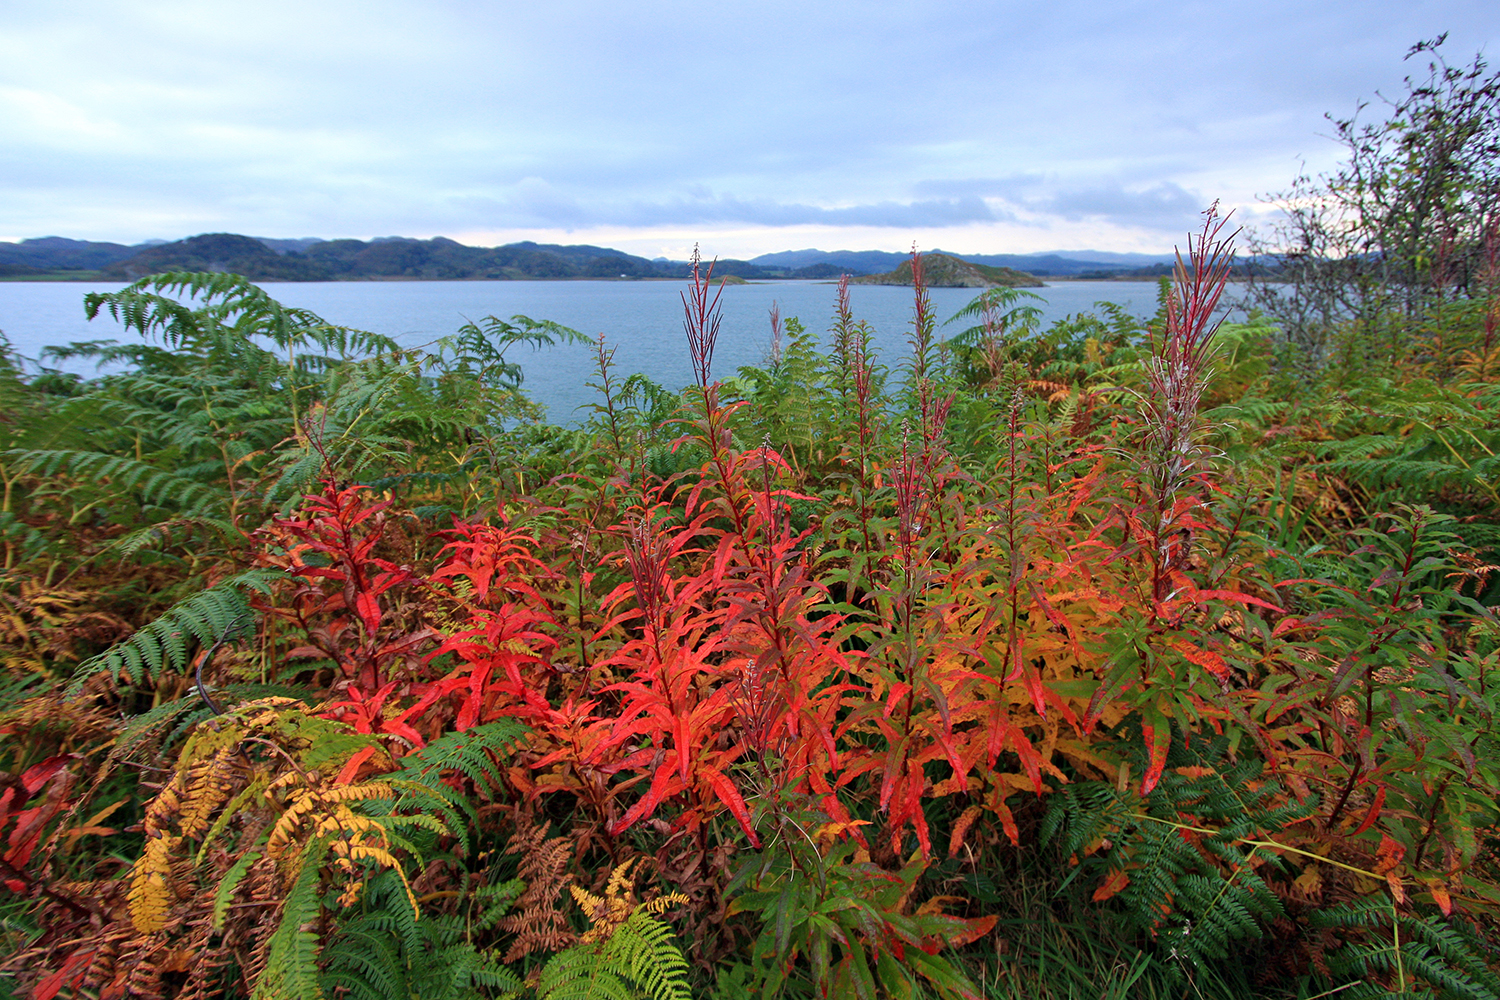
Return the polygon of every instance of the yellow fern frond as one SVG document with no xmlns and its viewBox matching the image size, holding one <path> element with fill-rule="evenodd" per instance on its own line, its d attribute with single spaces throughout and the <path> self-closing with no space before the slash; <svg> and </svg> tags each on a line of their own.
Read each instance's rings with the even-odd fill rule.
<svg viewBox="0 0 1500 1000">
<path fill-rule="evenodd" d="M 324 801 L 331 804 L 376 798 L 394 798 L 396 793 L 391 783 L 384 781 L 370 781 L 354 785 L 338 785 L 330 787 L 319 792 Z"/>
<path fill-rule="evenodd" d="M 690 898 L 684 893 L 674 891 L 659 897 L 645 904 L 643 908 L 646 912 L 655 915 L 661 915 L 673 905 L 686 905 L 691 902 Z"/>
<path fill-rule="evenodd" d="M 372 837 L 382 843 L 386 842 L 385 829 L 374 819 L 356 814 L 346 806 L 340 804 L 335 807 L 334 811 L 319 816 L 313 827 L 312 836 L 340 837 L 360 841 L 367 837 Z"/>
<path fill-rule="evenodd" d="M 282 856 L 294 841 L 296 831 L 306 816 L 321 805 L 320 797 L 315 793 L 302 790 L 282 814 L 271 831 L 266 848 L 266 857 L 275 858 Z"/>
<path fill-rule="evenodd" d="M 214 812 L 227 801 L 233 790 L 231 776 L 234 754 L 229 748 L 221 748 L 208 759 L 194 766 L 190 771 L 188 788 L 182 802 L 179 817 L 179 827 L 183 836 L 196 838 L 208 829 Z"/>
<path fill-rule="evenodd" d="M 638 859 L 629 859 L 616 867 L 612 872 L 605 891 L 606 897 L 612 899 L 623 898 L 633 890 L 634 881 L 631 877 L 631 870 Z"/>
<path fill-rule="evenodd" d="M 346 835 L 377 834 L 384 844 L 384 830 L 372 819 L 355 814 L 345 803 L 367 799 L 395 797 L 394 789 L 389 782 L 374 781 L 356 785 L 296 789 L 291 802 L 277 821 L 269 837 L 266 850 L 268 858 L 282 856 L 294 841 L 298 830 L 306 820 L 316 817 L 312 824 L 314 835 Z"/>
<path fill-rule="evenodd" d="M 141 934 L 151 934 L 161 931 L 165 927 L 175 900 L 175 893 L 171 880 L 172 855 L 181 838 L 173 836 L 148 837 L 141 857 L 133 865 L 128 902 L 132 923 Z"/>
<path fill-rule="evenodd" d="M 591 922 L 590 929 L 578 939 L 582 943 L 598 942 L 609 939 L 618 927 L 628 919 L 636 907 L 631 871 L 638 859 L 628 859 L 613 870 L 606 886 L 605 895 L 601 898 L 575 885 L 570 885 L 569 889 L 574 898 L 585 911 Z"/>
<path fill-rule="evenodd" d="M 178 771 L 149 804 L 143 818 L 142 828 L 148 838 L 164 836 L 168 823 L 181 812 L 182 804 L 182 796 L 187 792 L 187 774 L 183 771 Z"/>
<path fill-rule="evenodd" d="M 592 914 L 604 905 L 603 899 L 576 885 L 570 884 L 568 888 L 571 894 L 580 907 L 587 913 Z"/>
</svg>

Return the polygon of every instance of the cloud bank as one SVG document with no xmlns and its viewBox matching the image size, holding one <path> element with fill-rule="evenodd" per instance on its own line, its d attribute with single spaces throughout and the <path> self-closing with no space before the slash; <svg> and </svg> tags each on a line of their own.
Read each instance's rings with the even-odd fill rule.
<svg viewBox="0 0 1500 1000">
<path fill-rule="evenodd" d="M 1278 0 L 1247 8 L 1189 2 L 1165 17 L 1157 4 L 943 0 L 920 6 L 764 1 L 753 6 L 623 5 L 584 0 L 563 8 L 457 0 L 222 3 L 212 18 L 183 0 L 81 0 L 9 10 L 0 45 L 0 239 L 54 234 L 131 241 L 224 230 L 283 236 L 491 234 L 496 238 L 608 231 L 647 241 L 686 232 L 865 238 L 891 250 L 934 232 L 952 249 L 995 252 L 1065 246 L 1064 240 L 1123 250 L 1167 248 L 1214 198 L 1248 210 L 1260 194 L 1284 187 L 1305 161 L 1314 170 L 1332 165 L 1338 149 L 1320 136 L 1323 112 L 1346 114 L 1378 91 L 1399 91 L 1407 46 L 1448 29 L 1450 61 L 1462 63 L 1500 37 L 1500 10 L 1490 3 L 1333 0 L 1313 8 Z"/>
</svg>

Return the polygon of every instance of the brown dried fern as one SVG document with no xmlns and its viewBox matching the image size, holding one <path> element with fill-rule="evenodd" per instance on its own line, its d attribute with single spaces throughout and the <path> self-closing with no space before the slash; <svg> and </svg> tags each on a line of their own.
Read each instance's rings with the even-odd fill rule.
<svg viewBox="0 0 1500 1000">
<path fill-rule="evenodd" d="M 557 952 L 573 944 L 576 939 L 557 904 L 563 890 L 573 882 L 573 876 L 566 871 L 572 856 L 572 842 L 566 837 L 547 838 L 550 822 L 538 827 L 528 821 L 508 842 L 508 852 L 520 856 L 518 875 L 526 884 L 526 890 L 516 902 L 516 911 L 502 919 L 497 925 L 498 929 L 517 936 L 503 960 L 507 965 L 535 952 Z"/>
</svg>

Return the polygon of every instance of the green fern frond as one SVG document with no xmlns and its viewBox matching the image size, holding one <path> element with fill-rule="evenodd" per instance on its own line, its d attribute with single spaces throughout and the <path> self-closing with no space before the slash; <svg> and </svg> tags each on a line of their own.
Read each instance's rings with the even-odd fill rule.
<svg viewBox="0 0 1500 1000">
<path fill-rule="evenodd" d="M 66 695 L 74 698 L 89 679 L 101 672 L 107 672 L 117 684 L 123 675 L 138 684 L 164 672 L 187 673 L 195 640 L 203 647 L 210 647 L 223 638 L 236 639 L 248 634 L 254 617 L 243 592 L 250 589 L 268 594 L 272 582 L 281 576 L 277 571 L 251 570 L 223 581 L 174 605 L 156 619 L 104 652 L 80 664 Z"/>
<path fill-rule="evenodd" d="M 481 790 L 499 786 L 503 776 L 497 761 L 513 752 L 519 742 L 531 733 L 528 727 L 512 719 L 506 718 L 460 732 L 446 734 L 405 758 L 402 770 L 391 776 L 405 790 L 397 809 L 441 814 L 451 830 L 457 832 L 468 849 L 468 826 L 478 818 L 470 796 L 454 789 L 443 780 L 446 774 L 456 771 L 468 778 Z"/>
<path fill-rule="evenodd" d="M 321 911 L 320 890 L 320 866 L 328 851 L 328 841 L 320 837 L 309 845 L 300 861 L 301 868 L 284 904 L 279 924 L 269 941 L 266 966 L 255 986 L 253 1000 L 325 1000 L 319 985 L 318 963 L 320 946 L 318 935 L 306 927 L 316 923 Z"/>
<path fill-rule="evenodd" d="M 326 967 L 322 981 L 326 994 L 342 988 L 350 1000 L 464 1000 L 481 996 L 480 988 L 510 995 L 522 989 L 522 981 L 492 954 L 474 946 L 464 920 L 454 915 L 425 916 L 418 921 L 396 873 L 386 871 L 372 878 L 363 896 L 360 912 L 344 919 L 322 957 Z M 476 890 L 476 899 L 494 896 L 492 886 Z"/>
<path fill-rule="evenodd" d="M 1126 924 L 1154 941 L 1156 948 L 1172 959 L 1170 967 L 1177 975 L 1228 955 L 1234 942 L 1260 937 L 1265 926 L 1282 914 L 1281 903 L 1258 873 L 1256 863 L 1276 865 L 1275 859 L 1257 858 L 1244 841 L 1260 839 L 1309 815 L 1317 801 L 1299 802 L 1284 794 L 1275 781 L 1259 781 L 1262 764 L 1256 760 L 1229 761 L 1227 737 L 1173 737 L 1163 778 L 1145 799 L 1110 782 L 1076 782 L 1055 793 L 1043 825 L 1043 834 L 1054 839 L 1061 832 L 1063 851 L 1081 858 L 1080 871 L 1101 883 L 1111 874 L 1129 876 L 1111 904 L 1121 906 Z M 1144 743 L 1129 725 L 1120 729 L 1121 744 L 1137 774 L 1145 769 Z M 1084 854 L 1106 838 L 1113 844 L 1108 853 Z M 1190 840 L 1182 834 L 1185 824 L 1196 831 Z"/>
<path fill-rule="evenodd" d="M 402 777 L 434 787 L 442 784 L 440 777 L 445 771 L 458 770 L 481 788 L 489 784 L 498 784 L 503 778 L 497 759 L 511 754 L 532 731 L 525 725 L 511 718 L 502 719 L 462 731 L 446 734 L 406 758 L 406 766 L 401 773 Z"/>
<path fill-rule="evenodd" d="M 10 452 L 5 455 L 20 471 L 39 477 L 62 476 L 95 484 L 108 482 L 111 493 L 134 493 L 144 504 L 172 508 L 191 514 L 212 512 L 221 508 L 226 497 L 222 490 L 129 457 L 89 451 L 43 450 L 24 452 Z"/>
<path fill-rule="evenodd" d="M 252 849 L 242 853 L 235 863 L 224 876 L 215 892 L 212 914 L 212 925 L 216 931 L 222 929 L 235 893 L 252 866 L 261 856 L 260 849 Z"/>
<path fill-rule="evenodd" d="M 683 954 L 672 939 L 672 931 L 668 925 L 639 907 L 611 936 L 606 945 L 606 957 L 655 1000 L 692 1000 L 687 981 L 689 968 Z"/>
<path fill-rule="evenodd" d="M 647 996 L 651 1000 L 691 1000 L 686 959 L 673 940 L 670 927 L 650 914 L 644 906 L 639 906 L 605 941 L 577 944 L 553 956 L 542 969 L 538 987 L 538 1000 L 582 1000 L 593 997 L 617 997 L 634 1000 Z"/>
<path fill-rule="evenodd" d="M 538 1000 L 639 1000 L 639 994 L 605 963 L 601 945 L 576 945 L 551 957 L 541 972 L 537 988 Z"/>
<path fill-rule="evenodd" d="M 1389 898 L 1377 894 L 1311 913 L 1307 921 L 1313 928 L 1336 928 L 1348 934 L 1343 946 L 1326 957 L 1334 982 L 1347 979 L 1366 980 L 1359 995 L 1379 995 L 1374 981 L 1404 977 L 1411 988 L 1422 982 L 1446 1000 L 1500 1000 L 1500 979 L 1485 953 L 1493 954 L 1493 947 L 1458 918 L 1446 918 L 1437 913 L 1396 913 Z M 1396 943 L 1399 936 L 1399 957 Z"/>
<path fill-rule="evenodd" d="M 19 566 L 46 553 L 53 548 L 54 543 L 42 533 L 19 519 L 10 511 L 0 511 L 0 545 L 10 546 L 12 554 L 12 565 Z"/>
</svg>

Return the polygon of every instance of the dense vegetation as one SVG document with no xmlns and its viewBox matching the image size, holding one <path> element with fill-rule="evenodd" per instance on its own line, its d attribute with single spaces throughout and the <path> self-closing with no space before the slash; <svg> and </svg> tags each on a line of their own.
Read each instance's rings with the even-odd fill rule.
<svg viewBox="0 0 1500 1000">
<path fill-rule="evenodd" d="M 1500 808 L 1496 450 L 1500 445 L 1500 243 L 1487 228 L 1463 286 L 1393 268 L 1400 308 L 1329 316 L 1321 333 L 1300 314 L 1216 325 L 1232 237 L 1211 211 L 1150 323 L 1107 306 L 1041 330 L 1022 290 L 984 291 L 944 341 L 919 282 L 907 355 L 877 358 L 841 287 L 826 340 L 785 319 L 764 364 L 726 377 L 712 367 L 719 312 L 711 267 L 696 267 L 683 301 L 696 382 L 678 393 L 614 369 L 609 344 L 598 342 L 595 414 L 577 429 L 538 422 L 513 351 L 578 335 L 526 317 L 491 318 L 421 352 L 288 308 L 236 275 L 171 273 L 86 301 L 141 334 L 140 343 L 73 347 L 125 365 L 91 382 L 0 363 L 0 756 L 0 932 L 8 985 L 25 997 L 804 997 L 1499 996 Z"/>
</svg>

